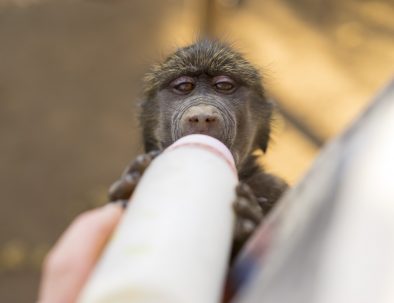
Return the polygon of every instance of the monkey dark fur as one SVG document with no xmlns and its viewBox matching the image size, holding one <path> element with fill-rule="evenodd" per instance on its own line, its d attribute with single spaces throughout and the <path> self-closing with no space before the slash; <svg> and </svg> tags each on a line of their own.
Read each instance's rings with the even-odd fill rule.
<svg viewBox="0 0 394 303">
<path fill-rule="evenodd" d="M 210 132 L 229 147 L 236 160 L 240 180 L 251 186 L 256 196 L 261 196 L 267 198 L 266 212 L 278 198 L 286 187 L 285 183 L 278 178 L 264 173 L 252 152 L 259 149 L 265 152 L 268 146 L 273 106 L 265 97 L 260 74 L 256 69 L 237 52 L 233 50 L 227 45 L 217 41 L 204 40 L 192 45 L 179 49 L 162 63 L 153 67 L 146 77 L 145 101 L 142 105 L 142 111 L 140 117 L 146 151 L 163 149 L 184 134 L 195 132 L 210 134 Z M 210 111 L 204 114 L 199 113 L 202 117 L 221 115 L 223 122 L 210 128 L 201 124 L 201 129 L 195 127 L 183 133 L 180 129 L 180 120 L 188 109 L 208 104 Z M 177 92 L 175 85 L 189 84 L 191 89 Z M 230 81 L 229 90 L 216 88 L 215 84 L 220 83 L 226 84 Z M 212 130 L 215 126 L 223 128 L 219 133 Z M 174 83 L 179 78 L 180 82 Z"/>
<path fill-rule="evenodd" d="M 257 150 L 267 151 L 270 135 L 273 104 L 266 99 L 260 74 L 243 56 L 227 45 L 218 41 L 204 40 L 177 50 L 162 63 L 154 66 L 145 79 L 145 96 L 140 117 L 140 123 L 142 127 L 145 151 L 162 150 L 184 135 L 199 133 L 210 135 L 222 141 L 231 151 L 235 159 L 240 181 L 243 185 L 236 189 L 240 203 L 234 203 L 238 219 L 234 238 L 236 246 L 240 247 L 287 187 L 286 183 L 279 178 L 264 172 L 253 153 Z M 123 195 L 112 195 L 113 199 L 119 199 Z"/>
</svg>

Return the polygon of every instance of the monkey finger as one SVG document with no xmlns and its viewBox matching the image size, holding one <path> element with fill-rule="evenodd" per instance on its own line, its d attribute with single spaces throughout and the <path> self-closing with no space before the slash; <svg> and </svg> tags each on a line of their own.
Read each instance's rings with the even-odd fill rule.
<svg viewBox="0 0 394 303">
<path fill-rule="evenodd" d="M 142 154 L 136 157 L 136 158 L 125 170 L 122 175 L 123 176 L 136 172 L 140 173 L 141 175 L 150 164 L 153 159 L 158 155 L 150 151 L 150 153 Z"/>
<path fill-rule="evenodd" d="M 155 159 L 159 154 L 160 156 L 161 151 L 159 150 L 153 150 L 149 152 L 148 153 L 152 159 L 152 160 Z"/>
<path fill-rule="evenodd" d="M 253 232 L 256 228 L 257 225 L 253 222 L 249 220 L 245 219 L 238 219 L 235 224 L 234 233 L 234 240 L 237 242 L 244 242 Z"/>
<path fill-rule="evenodd" d="M 269 203 L 268 198 L 262 197 L 257 197 L 256 199 L 259 205 L 263 210 L 267 208 L 268 207 L 269 209 L 272 205 L 272 203 Z"/>
<path fill-rule="evenodd" d="M 246 218 L 256 223 L 256 224 L 260 222 L 263 217 L 263 213 L 261 207 L 253 201 L 246 199 L 248 198 L 241 197 L 237 197 L 237 198 L 233 204 L 233 207 L 237 217 Z"/>
<path fill-rule="evenodd" d="M 111 186 L 109 190 L 109 200 L 111 201 L 122 200 L 128 200 L 132 194 L 139 181 L 141 176 L 139 173 L 135 172 L 134 173 L 128 174 L 124 176 L 113 184 Z"/>
<path fill-rule="evenodd" d="M 245 183 L 241 182 L 237 185 L 236 190 L 236 192 L 238 196 L 241 196 L 246 198 L 250 200 L 256 200 L 256 198 L 251 188 Z"/>
</svg>

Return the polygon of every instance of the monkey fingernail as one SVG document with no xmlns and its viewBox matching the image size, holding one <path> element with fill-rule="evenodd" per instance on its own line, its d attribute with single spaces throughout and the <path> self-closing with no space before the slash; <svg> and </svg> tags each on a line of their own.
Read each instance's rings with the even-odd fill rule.
<svg viewBox="0 0 394 303">
<path fill-rule="evenodd" d="M 251 233 L 255 230 L 256 226 L 257 225 L 253 222 L 249 220 L 247 220 L 241 219 L 243 220 L 238 220 L 236 223 L 234 235 L 235 240 L 238 241 L 243 241 L 247 239 Z"/>
<path fill-rule="evenodd" d="M 239 183 L 236 188 L 236 191 L 237 195 L 249 198 L 254 196 L 252 191 L 248 185 L 244 183 Z"/>
<path fill-rule="evenodd" d="M 158 150 L 154 150 L 152 151 L 151 151 L 148 153 L 151 157 L 153 159 L 157 157 L 157 156 L 162 152 Z"/>
<path fill-rule="evenodd" d="M 137 157 L 134 162 L 131 166 L 129 172 L 131 172 L 135 171 L 140 173 L 141 175 L 149 165 L 152 160 L 152 157 L 148 154 L 142 154 Z"/>
</svg>

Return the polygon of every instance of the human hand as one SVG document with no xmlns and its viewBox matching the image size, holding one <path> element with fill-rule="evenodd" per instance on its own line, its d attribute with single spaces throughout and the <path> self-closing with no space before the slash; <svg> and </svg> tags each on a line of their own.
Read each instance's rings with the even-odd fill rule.
<svg viewBox="0 0 394 303">
<path fill-rule="evenodd" d="M 116 204 L 108 204 L 108 205 L 83 213 L 77 217 L 63 234 L 45 258 L 39 293 L 38 303 L 70 303 L 75 302 L 97 261 L 105 245 L 112 234 L 122 215 L 122 208 Z"/>
</svg>

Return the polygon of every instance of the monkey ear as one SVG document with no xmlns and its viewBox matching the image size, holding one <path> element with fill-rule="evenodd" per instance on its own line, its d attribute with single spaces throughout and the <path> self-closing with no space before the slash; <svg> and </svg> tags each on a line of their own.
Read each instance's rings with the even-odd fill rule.
<svg viewBox="0 0 394 303">
<path fill-rule="evenodd" d="M 259 149 L 260 148 L 264 153 L 267 151 L 268 145 L 270 138 L 271 127 L 269 123 L 265 124 L 267 125 L 262 126 L 260 130 L 257 134 L 256 142 Z"/>
<path fill-rule="evenodd" d="M 261 112 L 259 120 L 261 121 L 259 127 L 259 128 L 257 133 L 256 142 L 257 147 L 261 149 L 264 153 L 267 151 L 269 142 L 270 141 L 271 127 L 273 111 L 274 107 L 274 102 L 271 100 L 267 100 L 264 96 L 262 101 L 261 99 L 260 102 L 265 105 Z"/>
<path fill-rule="evenodd" d="M 269 125 L 267 130 L 266 128 L 263 133 L 261 135 L 259 139 L 259 148 L 265 153 L 266 153 L 268 146 L 270 138 L 270 127 Z"/>
</svg>

